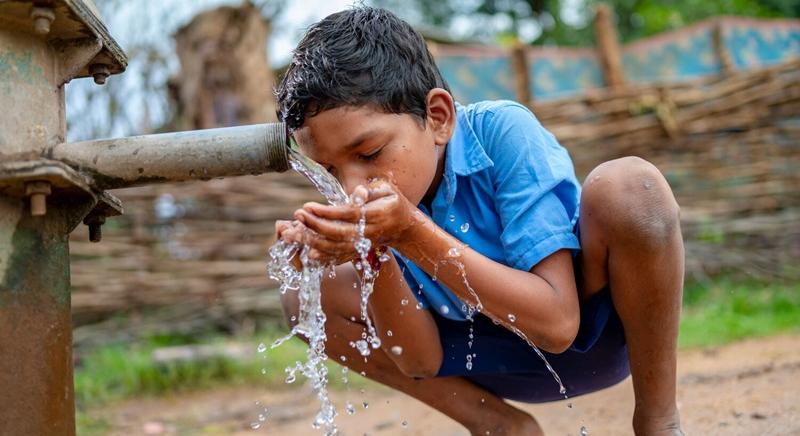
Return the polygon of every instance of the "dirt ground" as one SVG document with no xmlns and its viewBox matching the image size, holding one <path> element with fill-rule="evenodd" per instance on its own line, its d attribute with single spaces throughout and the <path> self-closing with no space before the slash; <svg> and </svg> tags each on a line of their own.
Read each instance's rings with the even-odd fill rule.
<svg viewBox="0 0 800 436">
<path fill-rule="evenodd" d="M 745 341 L 723 347 L 681 352 L 679 359 L 679 403 L 684 429 L 688 435 L 800 435 L 800 334 Z M 91 414 L 103 417 L 112 423 L 114 435 L 150 434 L 179 435 L 187 434 L 222 435 L 311 435 L 322 434 L 309 427 L 318 404 L 307 387 L 292 385 L 289 389 L 273 392 L 252 388 L 231 388 L 158 399 L 129 401 Z M 340 412 L 337 423 L 344 434 L 395 435 L 466 435 L 467 431 L 443 415 L 402 394 L 379 387 L 371 387 L 363 394 L 357 389 L 334 392 L 333 398 Z M 615 387 L 583 397 L 542 405 L 519 405 L 535 415 L 549 435 L 576 435 L 584 425 L 591 435 L 631 435 L 630 423 L 633 401 L 631 382 L 627 379 Z M 344 404 L 348 399 L 357 405 L 357 411 L 352 417 L 343 412 Z M 266 407 L 266 420 L 256 431 L 250 428 Z M 362 401 L 369 402 L 365 410 Z"/>
</svg>

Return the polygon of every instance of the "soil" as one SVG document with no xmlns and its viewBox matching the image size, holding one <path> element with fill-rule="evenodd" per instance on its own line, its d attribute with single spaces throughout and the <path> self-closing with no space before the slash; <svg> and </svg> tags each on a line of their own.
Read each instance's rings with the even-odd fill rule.
<svg viewBox="0 0 800 436">
<path fill-rule="evenodd" d="M 678 402 L 685 433 L 691 435 L 800 435 L 800 334 L 743 341 L 722 347 L 681 351 L 679 357 Z M 310 427 L 317 405 L 307 386 L 292 385 L 279 391 L 266 391 L 262 388 L 228 388 L 164 398 L 131 400 L 90 413 L 111 423 L 114 435 L 157 434 L 253 435 L 258 434 L 287 435 L 321 435 Z M 362 395 L 356 387 L 346 391 L 335 391 L 332 396 L 340 411 L 337 423 L 344 434 L 395 435 L 467 435 L 467 431 L 453 421 L 409 397 L 382 387 L 370 384 Z M 584 425 L 591 435 L 632 435 L 630 423 L 634 402 L 630 378 L 617 385 L 600 392 L 568 400 L 540 405 L 518 405 L 538 418 L 548 435 L 576 435 Z M 268 418 L 258 430 L 249 427 L 266 406 Z M 357 411 L 352 417 L 342 411 L 346 399 L 357 405 Z M 369 405 L 365 410 L 361 401 L 367 401 Z"/>
</svg>

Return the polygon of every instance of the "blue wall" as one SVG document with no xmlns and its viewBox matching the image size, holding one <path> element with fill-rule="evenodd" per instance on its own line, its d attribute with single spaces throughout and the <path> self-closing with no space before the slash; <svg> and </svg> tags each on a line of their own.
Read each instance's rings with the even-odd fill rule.
<svg viewBox="0 0 800 436">
<path fill-rule="evenodd" d="M 630 83 L 641 84 L 687 80 L 718 74 L 721 68 L 712 44 L 712 30 L 716 21 L 710 20 L 682 29 L 634 42 L 623 47 L 622 61 L 626 79 Z M 437 61 L 457 100 L 465 103 L 490 99 L 514 99 L 513 76 L 507 51 L 498 47 L 469 48 L 443 45 L 437 48 Z M 763 20 L 732 18 L 721 18 L 723 42 L 731 56 L 735 69 L 750 69 L 772 65 L 800 58 L 800 20 Z M 531 47 L 528 52 L 530 82 L 534 99 L 544 100 L 584 93 L 587 89 L 604 87 L 602 72 L 595 51 L 585 49 Z"/>
</svg>

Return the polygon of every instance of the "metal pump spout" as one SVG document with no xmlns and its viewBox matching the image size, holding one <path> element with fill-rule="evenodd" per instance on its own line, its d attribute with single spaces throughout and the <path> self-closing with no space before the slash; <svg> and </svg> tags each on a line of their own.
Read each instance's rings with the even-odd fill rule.
<svg viewBox="0 0 800 436">
<path fill-rule="evenodd" d="M 48 158 L 64 162 L 92 178 L 94 187 L 101 190 L 121 188 L 155 183 L 218 178 L 270 172 L 282 172 L 288 169 L 288 149 L 285 125 L 281 123 L 270 123 L 244 126 L 159 134 L 58 144 L 46 152 Z"/>
</svg>

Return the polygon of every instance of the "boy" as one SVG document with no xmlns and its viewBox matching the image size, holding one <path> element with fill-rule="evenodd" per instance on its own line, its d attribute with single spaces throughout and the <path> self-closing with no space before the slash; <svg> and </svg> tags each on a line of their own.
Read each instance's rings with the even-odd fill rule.
<svg viewBox="0 0 800 436">
<path fill-rule="evenodd" d="M 294 213 L 294 222 L 276 222 L 276 232 L 283 240 L 304 242 L 312 246 L 311 257 L 337 264 L 335 278 L 325 278 L 322 285 L 323 306 L 327 316 L 327 352 L 333 359 L 420 400 L 458 421 L 474 434 L 541 435 L 537 420 L 502 399 L 536 402 L 562 399 L 557 383 L 527 342 L 511 331 L 520 332 L 541 349 L 563 381 L 567 395 L 574 396 L 611 386 L 632 374 L 636 402 L 632 427 L 640 435 L 681 434 L 675 397 L 676 341 L 683 282 L 683 249 L 677 205 L 665 179 L 652 165 L 638 158 L 624 158 L 602 164 L 589 174 L 581 192 L 568 154 L 525 107 L 512 102 L 484 102 L 464 107 L 454 102 L 421 36 L 403 21 L 385 10 L 360 7 L 330 15 L 310 28 L 295 51 L 291 65 L 277 91 L 280 117 L 287 123 L 302 151 L 327 168 L 353 197 L 365 200 L 366 236 L 376 245 L 390 246 L 388 261 L 382 263 L 368 309 L 383 345 L 365 361 L 349 342 L 360 339 L 365 328 L 359 316 L 358 272 L 349 261 L 357 257 L 353 244 L 361 209 L 358 205 L 334 206 L 310 203 Z M 289 292 L 282 298 L 287 317 L 297 313 L 297 296 Z M 481 308 L 469 323 L 466 303 Z"/>
</svg>

